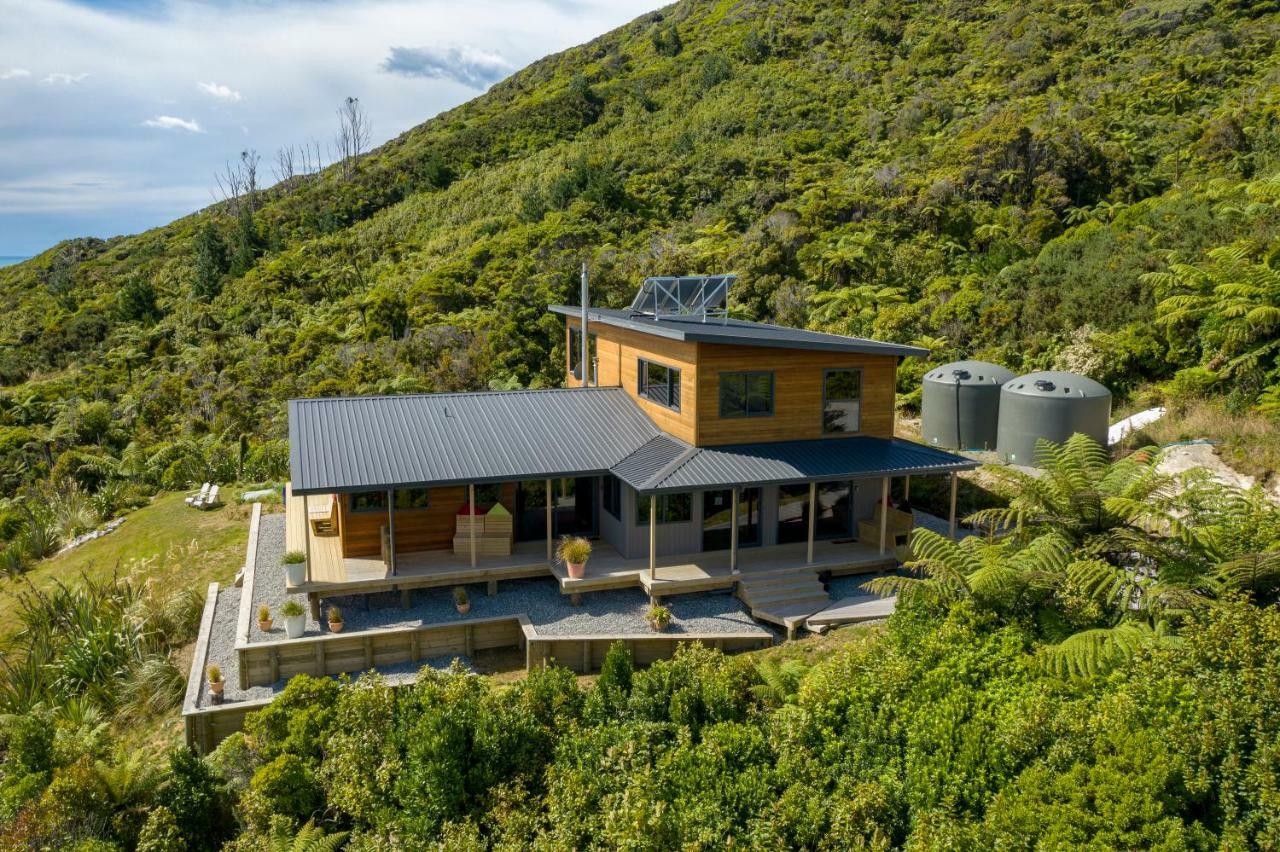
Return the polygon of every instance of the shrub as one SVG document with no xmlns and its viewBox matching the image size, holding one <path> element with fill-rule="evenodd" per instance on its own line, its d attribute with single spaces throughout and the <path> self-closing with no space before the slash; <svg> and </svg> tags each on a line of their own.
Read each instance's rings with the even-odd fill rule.
<svg viewBox="0 0 1280 852">
<path fill-rule="evenodd" d="M 158 803 L 171 812 L 182 836 L 186 838 L 192 852 L 218 849 L 233 823 L 230 818 L 224 784 L 216 774 L 203 760 L 184 748 L 177 748 L 170 753 L 169 776 L 159 791 Z"/>
<path fill-rule="evenodd" d="M 660 605 L 652 605 L 647 612 L 646 618 L 653 627 L 658 630 L 663 629 L 669 625 L 672 619 L 672 613 L 667 607 Z"/>
<path fill-rule="evenodd" d="M 285 815 L 300 823 L 307 821 L 323 803 L 323 796 L 319 785 L 311 770 L 302 759 L 295 754 L 282 754 L 256 771 L 250 783 L 250 790 L 263 798 L 270 812 Z"/>
<path fill-rule="evenodd" d="M 185 852 L 187 845 L 183 838 L 173 814 L 165 806 L 155 807 L 149 814 L 138 837 L 137 852 Z"/>
</svg>

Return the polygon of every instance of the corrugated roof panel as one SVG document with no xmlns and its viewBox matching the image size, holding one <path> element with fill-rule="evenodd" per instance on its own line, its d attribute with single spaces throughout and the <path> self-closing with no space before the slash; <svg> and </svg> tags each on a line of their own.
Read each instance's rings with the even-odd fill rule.
<svg viewBox="0 0 1280 852">
<path fill-rule="evenodd" d="M 976 468 L 978 463 L 970 459 L 903 440 L 861 436 L 848 438 L 748 444 L 699 449 L 656 480 L 648 482 L 642 490 L 653 492 L 684 491 L 730 485 L 757 485 L 876 476 L 951 472 Z"/>
<path fill-rule="evenodd" d="M 489 480 L 535 478 L 603 472 L 661 433 L 620 387 L 290 400 L 289 407 L 290 463 L 294 493 L 317 493 Z"/>
<path fill-rule="evenodd" d="M 691 450 L 690 446 L 667 435 L 663 434 L 653 438 L 634 452 L 611 467 L 612 473 L 634 488 L 643 489 L 652 478 L 661 473 L 669 466 L 680 460 L 683 455 Z"/>
<path fill-rule="evenodd" d="M 928 355 L 927 350 L 919 347 L 735 319 L 704 318 L 685 315 L 664 315 L 655 320 L 653 316 L 634 313 L 628 310 L 589 308 L 588 323 L 597 322 L 670 339 L 739 345 L 873 354 L 902 357 Z M 581 307 L 550 306 L 552 312 L 571 317 L 580 317 Z"/>
</svg>

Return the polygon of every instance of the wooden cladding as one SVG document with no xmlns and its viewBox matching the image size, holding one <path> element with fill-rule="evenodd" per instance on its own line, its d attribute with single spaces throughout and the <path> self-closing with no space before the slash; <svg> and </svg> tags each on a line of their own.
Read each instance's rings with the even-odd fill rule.
<svg viewBox="0 0 1280 852">
<path fill-rule="evenodd" d="M 589 325 L 589 333 L 596 335 L 598 386 L 622 387 L 659 428 L 689 443 L 695 443 L 696 410 L 698 401 L 697 374 L 698 345 L 659 337 L 597 323 Z M 679 412 L 640 396 L 638 368 L 641 359 L 680 370 L 681 397 Z M 566 385 L 572 387 L 582 385 L 573 376 L 566 358 Z M 578 318 L 568 318 L 566 332 L 566 348 L 570 337 L 570 330 L 579 326 Z"/>
<path fill-rule="evenodd" d="M 687 343 L 597 323 L 589 329 L 597 337 L 598 385 L 622 387 L 659 428 L 698 447 L 737 443 L 864 436 L 893 437 L 897 357 L 890 356 L 705 343 Z M 853 369 L 861 370 L 860 431 L 833 434 L 823 432 L 823 378 L 826 370 Z M 765 416 L 722 417 L 720 407 L 720 374 L 758 373 L 764 369 L 773 373 L 773 414 Z M 639 391 L 637 368 L 642 359 L 681 370 L 681 411 L 674 411 L 643 397 Z M 566 342 L 579 321 L 572 317 L 567 318 Z M 580 386 L 569 370 L 566 359 L 566 386 Z"/>
<path fill-rule="evenodd" d="M 466 486 L 446 486 L 430 488 L 430 505 L 424 508 L 396 509 L 395 514 L 396 548 L 399 553 L 433 550 L 448 550 L 452 548 L 458 510 L 467 505 L 468 495 Z M 342 555 L 348 558 L 380 555 L 380 531 L 387 523 L 387 511 L 351 512 L 347 495 L 339 495 L 339 528 L 342 541 Z M 501 485 L 500 500 L 508 510 L 515 511 L 515 483 L 505 483 Z"/>
</svg>

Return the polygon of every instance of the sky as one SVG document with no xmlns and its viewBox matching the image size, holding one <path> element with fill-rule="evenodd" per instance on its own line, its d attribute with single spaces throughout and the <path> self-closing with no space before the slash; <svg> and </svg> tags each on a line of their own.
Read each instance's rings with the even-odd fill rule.
<svg viewBox="0 0 1280 852">
<path fill-rule="evenodd" d="M 338 107 L 346 97 L 358 97 L 370 120 L 375 145 L 478 95 L 494 83 L 540 57 L 586 41 L 663 4 L 660 0 L 269 0 L 0 0 L 0 255 L 33 255 L 65 238 L 136 233 L 204 207 L 215 199 L 215 174 L 247 148 L 259 152 L 267 181 L 272 179 L 269 165 L 279 147 L 318 141 L 331 149 Z"/>
</svg>

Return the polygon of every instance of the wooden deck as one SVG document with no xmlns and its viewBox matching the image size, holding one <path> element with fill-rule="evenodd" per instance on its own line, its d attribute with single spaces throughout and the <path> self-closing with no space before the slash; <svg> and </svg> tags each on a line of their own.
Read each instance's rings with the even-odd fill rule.
<svg viewBox="0 0 1280 852">
<path fill-rule="evenodd" d="M 604 541 L 596 541 L 583 579 L 570 579 L 563 565 L 547 562 L 545 541 L 517 543 L 509 556 L 479 556 L 473 568 L 468 557 L 445 551 L 398 552 L 393 576 L 379 557 L 342 558 L 339 537 L 311 535 L 310 580 L 290 591 L 323 595 L 372 593 L 385 590 L 473 583 L 554 575 L 563 593 L 574 594 L 611 589 L 639 587 L 652 597 L 733 588 L 743 575 L 784 570 L 840 575 L 876 572 L 897 566 L 897 559 L 891 550 L 881 555 L 877 547 L 851 542 L 815 541 L 813 563 L 807 562 L 806 543 L 740 549 L 738 557 L 739 576 L 730 572 L 728 550 L 658 557 L 656 578 L 650 579 L 648 557 L 626 558 Z M 305 551 L 308 526 L 301 499 L 286 499 L 286 549 Z"/>
<path fill-rule="evenodd" d="M 745 576 L 790 570 L 814 573 L 828 572 L 835 576 L 879 571 L 897 566 L 897 559 L 891 551 L 881 556 L 877 548 L 859 543 L 815 542 L 813 563 L 808 563 L 805 543 L 748 548 L 739 551 L 738 562 L 739 574 L 731 574 L 728 550 L 659 557 L 656 561 L 656 578 L 650 579 L 648 557 L 626 559 L 606 545 L 598 544 L 587 565 L 586 576 L 580 579 L 570 579 L 563 565 L 554 565 L 551 569 L 559 581 L 562 593 L 579 593 L 617 588 L 640 587 L 652 597 L 732 588 Z"/>
</svg>

